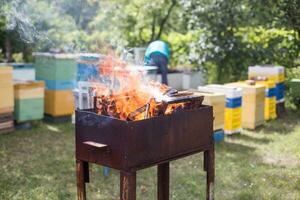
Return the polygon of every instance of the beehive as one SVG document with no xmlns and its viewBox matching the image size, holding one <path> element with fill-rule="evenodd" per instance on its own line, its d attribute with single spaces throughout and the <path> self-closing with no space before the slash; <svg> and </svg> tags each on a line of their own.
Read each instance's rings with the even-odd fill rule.
<svg viewBox="0 0 300 200">
<path fill-rule="evenodd" d="M 12 113 L 3 113 L 1 114 L 0 115 L 0 134 L 3 133 L 5 133 L 10 132 L 14 130 L 13 115 Z"/>
<path fill-rule="evenodd" d="M 46 89 L 51 90 L 70 90 L 75 87 L 76 71 L 76 55 L 72 54 L 64 54 L 44 53 L 34 53 L 35 58 L 36 78 L 37 80 L 41 80 L 45 81 Z"/>
<path fill-rule="evenodd" d="M 276 85 L 276 99 L 277 103 L 282 102 L 284 102 L 284 84 L 285 78 L 284 71 L 284 67 L 280 66 L 266 65 L 268 66 L 250 66 L 248 69 L 248 78 L 251 79 L 258 77 L 265 77 L 269 80 L 274 81 Z"/>
<path fill-rule="evenodd" d="M 251 85 L 245 82 L 236 82 L 234 83 L 225 84 L 227 85 L 234 86 L 242 88 L 242 127 L 245 128 L 250 129 L 254 129 L 258 126 L 262 125 L 264 122 L 264 116 L 265 94 L 265 86 L 261 85 Z"/>
<path fill-rule="evenodd" d="M 199 94 L 204 96 L 204 99 L 203 104 L 213 106 L 214 124 L 213 122 L 214 127 L 214 131 L 222 129 L 224 129 L 224 125 L 225 109 L 225 95 L 220 93 L 208 92 L 207 89 L 199 87 L 198 90 L 199 90 Z"/>
<path fill-rule="evenodd" d="M 264 86 L 265 86 L 265 109 L 264 114 L 265 120 L 275 119 L 277 117 L 276 112 L 276 91 L 275 82 L 271 80 L 266 80 L 264 81 L 256 81 L 256 84 L 260 84 Z"/>
<path fill-rule="evenodd" d="M 74 101 L 73 94 L 71 90 L 45 90 L 45 113 L 54 117 L 64 116 L 71 115 L 74 113 Z"/>
<path fill-rule="evenodd" d="M 1 66 L 0 69 L 0 133 L 4 133 L 12 131 L 14 127 L 12 114 L 14 106 L 13 84 L 12 75 L 13 68 L 9 66 Z"/>
<path fill-rule="evenodd" d="M 13 79 L 16 80 L 25 80 L 23 81 L 31 80 L 35 80 L 35 69 L 33 65 L 34 64 L 28 63 L 11 63 L 11 64 L 13 68 Z"/>
<path fill-rule="evenodd" d="M 5 67 L 0 67 L 0 113 L 6 113 L 13 112 L 14 103 L 13 90 L 13 83 L 12 74 L 13 68 L 8 66 L 3 66 Z"/>
<path fill-rule="evenodd" d="M 85 53 L 87 54 L 80 54 L 79 58 L 77 61 L 77 76 L 76 78 L 77 82 L 80 81 L 86 81 L 93 80 L 97 80 L 99 76 L 99 66 L 101 58 L 102 57 L 98 54 L 89 54 Z"/>
<path fill-rule="evenodd" d="M 42 81 L 15 81 L 14 87 L 15 105 L 14 119 L 18 122 L 22 122 L 42 119 L 43 118 L 44 108 L 44 82 Z"/>
<path fill-rule="evenodd" d="M 241 88 L 230 86 L 226 86 L 222 85 L 212 84 L 213 85 L 208 85 L 204 87 L 207 91 L 220 93 L 225 95 L 226 99 L 225 106 L 224 129 L 224 132 L 227 134 L 239 133 L 241 130 L 241 110 L 242 96 L 242 92 Z M 197 88 L 201 90 L 201 87 Z"/>
</svg>

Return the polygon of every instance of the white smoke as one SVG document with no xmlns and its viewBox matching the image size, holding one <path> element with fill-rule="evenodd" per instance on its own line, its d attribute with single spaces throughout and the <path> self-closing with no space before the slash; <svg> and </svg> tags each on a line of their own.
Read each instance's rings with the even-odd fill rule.
<svg viewBox="0 0 300 200">
<path fill-rule="evenodd" d="M 34 43 L 38 40 L 45 39 L 47 39 L 46 35 L 43 33 L 37 30 L 37 29 L 33 23 L 32 18 L 34 13 L 31 6 L 30 7 L 30 3 L 34 3 L 34 1 L 17 0 L 14 0 L 10 1 L 4 5 L 4 11 L 3 13 L 5 17 L 6 21 L 6 29 L 7 31 L 11 31 L 16 30 L 19 34 L 21 39 L 25 42 L 30 43 Z"/>
</svg>

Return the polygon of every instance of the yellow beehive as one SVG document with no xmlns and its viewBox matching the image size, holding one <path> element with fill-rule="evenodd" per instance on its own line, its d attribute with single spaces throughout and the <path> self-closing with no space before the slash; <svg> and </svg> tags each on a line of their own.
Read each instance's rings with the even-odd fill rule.
<svg viewBox="0 0 300 200">
<path fill-rule="evenodd" d="M 45 90 L 45 113 L 55 117 L 59 116 L 63 116 L 72 115 L 74 112 L 74 99 L 73 94 L 71 90 Z"/>
<path fill-rule="evenodd" d="M 15 99 L 29 99 L 40 98 L 44 98 L 44 89 L 45 85 L 43 81 L 25 81 L 27 82 L 21 81 L 16 81 L 14 87 L 14 95 Z"/>
<path fill-rule="evenodd" d="M 241 107 L 237 107 L 239 108 L 225 108 L 225 122 L 224 129 L 228 135 L 229 134 L 234 133 L 241 128 L 241 114 L 242 110 Z"/>
<path fill-rule="evenodd" d="M 251 85 L 245 82 L 237 82 L 233 83 L 226 84 L 229 85 L 234 86 L 242 88 L 242 126 L 243 128 L 254 129 L 258 126 L 263 124 L 264 122 L 264 116 L 265 94 L 265 86 L 261 85 Z"/>
<path fill-rule="evenodd" d="M 12 71 L 12 67 L 0 67 L 0 113 L 8 113 L 13 111 L 14 103 L 13 86 Z"/>
<path fill-rule="evenodd" d="M 200 86 L 198 88 L 199 91 L 213 92 L 220 93 L 224 95 L 225 95 L 225 107 L 224 128 L 224 133 L 227 134 L 231 134 L 240 133 L 241 131 L 241 109 L 242 93 L 242 89 L 238 87 L 229 86 L 214 84 L 210 84 L 212 85 Z"/>
<path fill-rule="evenodd" d="M 269 65 L 271 66 L 250 66 L 248 69 L 248 78 L 251 79 L 257 77 L 267 77 L 269 81 L 270 80 L 274 81 L 276 83 L 284 82 L 285 79 L 284 68 L 283 66 L 275 66 Z"/>
<path fill-rule="evenodd" d="M 277 116 L 276 111 L 276 98 L 274 97 L 272 98 L 265 98 L 265 119 L 268 120 L 272 119 L 276 119 Z"/>
<path fill-rule="evenodd" d="M 256 84 L 260 84 L 265 86 L 266 90 L 265 91 L 265 113 L 264 111 L 265 120 L 275 119 L 277 117 L 276 112 L 276 93 L 275 95 L 276 89 L 276 85 L 274 81 L 270 80 L 266 80 L 264 81 L 256 81 Z"/>
<path fill-rule="evenodd" d="M 208 92 L 199 90 L 201 91 L 197 92 L 199 94 L 204 96 L 204 99 L 203 104 L 213 106 L 214 124 L 213 122 L 214 130 L 215 131 L 220 129 L 224 129 L 224 123 L 225 105 L 225 95 L 220 93 Z"/>
</svg>

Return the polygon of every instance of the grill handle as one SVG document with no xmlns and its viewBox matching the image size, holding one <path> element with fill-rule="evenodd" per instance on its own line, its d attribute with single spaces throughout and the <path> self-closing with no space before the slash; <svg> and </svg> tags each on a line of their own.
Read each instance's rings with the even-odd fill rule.
<svg viewBox="0 0 300 200">
<path fill-rule="evenodd" d="M 88 146 L 90 147 L 97 148 L 97 149 L 102 151 L 103 152 L 109 153 L 109 150 L 108 145 L 104 144 L 91 141 L 87 141 L 83 142 L 83 144 Z"/>
</svg>

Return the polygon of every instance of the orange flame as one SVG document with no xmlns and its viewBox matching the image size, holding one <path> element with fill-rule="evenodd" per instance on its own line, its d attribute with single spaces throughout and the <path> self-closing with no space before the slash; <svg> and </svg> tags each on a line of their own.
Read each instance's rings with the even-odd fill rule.
<svg viewBox="0 0 300 200">
<path fill-rule="evenodd" d="M 168 86 L 152 81 L 145 81 L 143 77 L 143 71 L 139 70 L 134 70 L 125 62 L 112 56 L 107 56 L 104 61 L 100 63 L 99 70 L 100 75 L 106 77 L 108 81 L 103 83 L 98 84 L 94 88 L 96 96 L 102 96 L 109 101 L 110 105 L 107 114 L 111 116 L 116 116 L 122 120 L 128 120 L 131 114 L 138 110 L 139 108 L 143 108 L 141 112 L 137 112 L 132 120 L 140 120 L 145 118 L 146 109 L 150 116 L 154 115 L 155 110 L 161 102 L 157 101 L 169 88 Z"/>
</svg>

